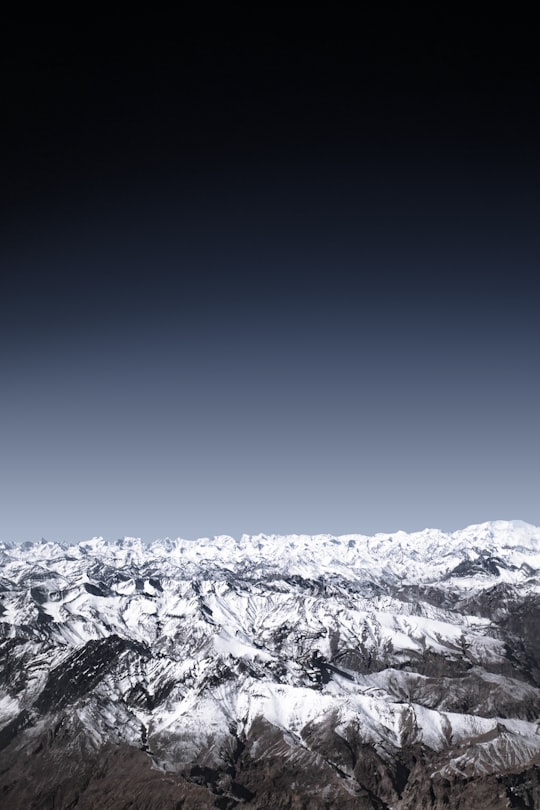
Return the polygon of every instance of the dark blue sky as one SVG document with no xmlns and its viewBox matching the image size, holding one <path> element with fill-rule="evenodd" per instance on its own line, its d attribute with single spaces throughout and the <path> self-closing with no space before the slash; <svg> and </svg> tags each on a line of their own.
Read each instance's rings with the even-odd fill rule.
<svg viewBox="0 0 540 810">
<path fill-rule="evenodd" d="M 309 32 L 211 29 L 156 32 L 127 42 L 112 33 L 97 44 L 73 28 L 14 32 L 2 74 L 8 115 L 2 134 L 3 173 L 0 314 L 1 405 L 0 540 L 79 539 L 93 535 L 188 536 L 250 532 L 364 532 L 458 526 L 494 518 L 520 518 L 540 524 L 538 403 L 540 334 L 536 274 L 539 261 L 536 53 L 522 28 L 503 20 L 493 36 L 449 31 L 444 20 L 434 20 L 430 37 L 396 19 L 356 31 L 342 23 Z"/>
</svg>

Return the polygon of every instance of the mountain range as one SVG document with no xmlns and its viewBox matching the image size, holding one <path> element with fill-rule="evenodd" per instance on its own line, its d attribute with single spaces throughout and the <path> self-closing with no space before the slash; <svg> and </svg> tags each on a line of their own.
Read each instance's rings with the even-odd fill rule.
<svg viewBox="0 0 540 810">
<path fill-rule="evenodd" d="M 374 535 L 265 535 L 143 542 L 131 537 L 112 542 L 97 538 L 71 545 L 51 542 L 0 545 L 0 806 L 16 810 L 254 808 L 258 810 L 471 810 L 540 807 L 540 528 L 521 521 L 492 521 L 450 533 L 438 530 Z"/>
</svg>

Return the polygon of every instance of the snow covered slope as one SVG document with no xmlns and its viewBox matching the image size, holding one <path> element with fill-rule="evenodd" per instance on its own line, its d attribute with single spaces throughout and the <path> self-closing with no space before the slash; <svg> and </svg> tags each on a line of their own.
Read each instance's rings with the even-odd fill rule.
<svg viewBox="0 0 540 810">
<path fill-rule="evenodd" d="M 132 537 L 110 543 L 98 538 L 70 546 L 51 543 L 0 546 L 0 793 L 11 808 L 162 807 L 340 808 L 539 807 L 540 721 L 540 529 L 522 522 L 495 521 L 449 534 L 436 530 L 388 535 L 219 537 L 194 541 L 166 540 L 147 545 Z"/>
</svg>

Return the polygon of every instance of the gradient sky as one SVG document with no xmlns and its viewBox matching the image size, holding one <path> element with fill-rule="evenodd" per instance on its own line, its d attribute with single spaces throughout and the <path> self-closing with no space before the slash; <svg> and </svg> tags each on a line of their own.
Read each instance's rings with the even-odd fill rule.
<svg viewBox="0 0 540 810">
<path fill-rule="evenodd" d="M 346 533 L 459 527 L 489 519 L 520 518 L 540 525 L 540 320 L 538 313 L 540 135 L 535 47 L 526 25 L 504 20 L 491 34 L 449 30 L 445 18 L 433 19 L 429 37 L 397 17 L 381 24 L 354 29 L 346 22 L 261 33 L 259 28 L 152 31 L 143 40 L 112 33 L 97 40 L 73 27 L 11 32 L 2 73 L 3 92 L 0 320 L 0 540 L 80 540 L 94 535 L 158 537 L 267 532 Z"/>
</svg>

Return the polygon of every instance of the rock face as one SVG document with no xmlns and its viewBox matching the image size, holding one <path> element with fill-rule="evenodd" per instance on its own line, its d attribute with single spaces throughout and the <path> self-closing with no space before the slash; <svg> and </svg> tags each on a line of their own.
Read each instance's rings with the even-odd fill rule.
<svg viewBox="0 0 540 810">
<path fill-rule="evenodd" d="M 98 538 L 69 547 L 51 543 L 0 547 L 0 805 L 15 810 L 84 810 L 92 808 L 236 808 L 304 810 L 456 810 L 540 807 L 540 529 L 523 523 L 497 521 L 450 534 L 432 530 L 409 535 L 252 537 L 165 541 L 148 545 L 129 538 L 111 544 Z"/>
</svg>

